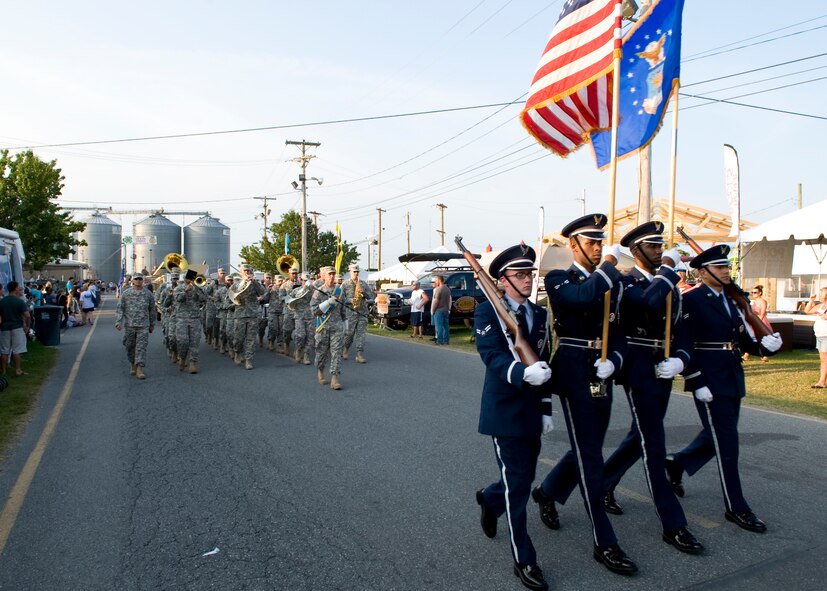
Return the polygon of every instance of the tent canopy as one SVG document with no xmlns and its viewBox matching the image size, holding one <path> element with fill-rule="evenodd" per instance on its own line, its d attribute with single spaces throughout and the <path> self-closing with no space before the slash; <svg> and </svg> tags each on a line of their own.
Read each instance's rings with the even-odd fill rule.
<svg viewBox="0 0 827 591">
<path fill-rule="evenodd" d="M 827 200 L 825 200 L 792 212 L 742 232 L 741 237 L 742 242 L 776 241 L 792 239 L 799 241 L 809 240 L 814 241 L 824 240 L 827 226 Z"/>
<path fill-rule="evenodd" d="M 397 282 L 403 284 L 408 284 L 440 264 L 438 257 L 434 256 L 432 260 L 419 260 L 408 262 L 402 262 L 368 274 L 368 281 L 374 282 L 379 281 L 384 281 Z M 432 255 L 442 254 L 443 255 L 452 254 L 462 257 L 456 253 L 452 253 L 446 246 L 439 246 L 427 252 Z"/>
</svg>

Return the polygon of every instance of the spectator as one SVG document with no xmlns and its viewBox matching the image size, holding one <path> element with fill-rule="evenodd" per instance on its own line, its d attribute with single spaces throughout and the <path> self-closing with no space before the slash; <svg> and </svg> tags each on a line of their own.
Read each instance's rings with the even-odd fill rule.
<svg viewBox="0 0 827 591">
<path fill-rule="evenodd" d="M 70 315 L 75 315 L 80 312 L 79 301 L 80 295 L 80 291 L 76 285 L 67 293 L 68 299 L 68 311 Z"/>
<path fill-rule="evenodd" d="M 56 295 L 56 305 L 61 306 L 61 328 L 67 328 L 69 298 L 65 290 L 62 286 L 58 291 Z"/>
<path fill-rule="evenodd" d="M 25 375 L 21 368 L 21 354 L 27 351 L 26 345 L 27 341 L 26 336 L 29 330 L 31 318 L 27 305 L 23 299 L 23 289 L 16 281 L 10 281 L 7 286 L 9 293 L 0 300 L 0 354 L 2 373 L 5 374 L 8 366 L 10 356 L 14 363 L 16 376 Z"/>
<path fill-rule="evenodd" d="M 816 315 L 814 326 L 814 331 L 816 339 L 816 347 L 819 353 L 820 361 L 820 378 L 818 382 L 811 387 L 821 389 L 827 387 L 827 288 L 821 288 L 819 292 L 819 302 L 816 306 L 815 294 L 811 295 L 808 303 L 805 309 L 806 314 Z"/>
<path fill-rule="evenodd" d="M 98 307 L 100 304 L 100 295 L 97 283 L 93 280 L 89 280 L 89 291 L 91 292 L 94 304 L 94 307 Z"/>
<path fill-rule="evenodd" d="M 43 302 L 43 293 L 38 287 L 37 283 L 31 281 L 29 285 L 29 294 L 28 294 L 32 301 L 32 305 L 35 307 L 41 306 Z"/>
<path fill-rule="evenodd" d="M 444 277 L 436 275 L 433 280 L 434 287 L 431 308 L 432 321 L 435 327 L 436 339 L 436 345 L 445 345 L 449 344 L 449 316 L 451 305 L 451 296 L 450 289 L 446 286 Z"/>
<path fill-rule="evenodd" d="M 759 285 L 755 285 L 751 291 L 751 306 L 753 311 L 758 317 L 769 329 L 772 334 L 773 329 L 767 317 L 768 306 L 767 302 L 763 297 L 763 286 Z M 749 354 L 745 352 L 742 357 L 744 361 L 749 360 Z M 768 357 L 764 356 L 760 359 L 763 363 L 769 361 Z"/>
<path fill-rule="evenodd" d="M 428 303 L 429 298 L 425 292 L 421 289 L 421 285 L 419 281 L 414 281 L 412 285 L 412 291 L 410 299 L 411 307 L 410 323 L 413 331 L 410 338 L 423 338 L 423 324 L 424 306 Z"/>
<path fill-rule="evenodd" d="M 44 288 L 45 298 L 45 305 L 57 305 L 57 294 L 55 294 L 50 283 L 47 283 Z"/>
<path fill-rule="evenodd" d="M 72 291 L 76 286 L 75 282 L 74 281 L 74 277 L 70 277 L 68 281 L 67 280 L 66 288 L 67 294 L 70 294 Z"/>
<path fill-rule="evenodd" d="M 81 323 L 91 325 L 93 324 L 92 316 L 95 309 L 95 298 L 91 282 L 86 287 L 86 289 L 81 293 L 79 298 L 81 311 Z"/>
</svg>

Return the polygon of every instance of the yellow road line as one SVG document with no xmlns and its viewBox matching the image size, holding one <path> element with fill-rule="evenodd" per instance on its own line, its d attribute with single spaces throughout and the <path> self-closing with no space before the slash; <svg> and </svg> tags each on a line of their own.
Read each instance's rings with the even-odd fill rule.
<svg viewBox="0 0 827 591">
<path fill-rule="evenodd" d="M 619 486 L 615 488 L 616 496 L 622 496 L 646 504 L 653 505 L 650 495 L 643 495 L 624 487 Z M 717 527 L 721 524 L 692 513 L 685 512 L 686 516 L 688 522 L 696 525 L 704 529 L 712 529 Z M 538 462 L 548 465 L 552 467 L 556 465 L 557 461 L 547 458 L 540 458 Z"/>
<path fill-rule="evenodd" d="M 97 324 L 95 322 L 87 335 L 71 369 L 69 376 L 34 448 L 30 454 L 0 514 L 0 555 L 4 550 L 8 539 L 24 501 L 31 483 L 48 444 L 58 423 L 63 410 L 72 392 L 79 368 Z"/>
</svg>

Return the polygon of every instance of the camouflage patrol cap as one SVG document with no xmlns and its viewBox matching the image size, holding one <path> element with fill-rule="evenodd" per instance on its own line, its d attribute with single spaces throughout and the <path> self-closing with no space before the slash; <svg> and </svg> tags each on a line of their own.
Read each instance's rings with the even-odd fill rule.
<svg viewBox="0 0 827 591">
<path fill-rule="evenodd" d="M 141 282 L 144 278 L 142 274 L 134 274 L 131 278 L 131 280 L 141 280 Z"/>
<path fill-rule="evenodd" d="M 335 270 L 334 267 L 330 266 L 324 266 L 320 268 L 320 275 L 325 276 L 323 275 L 331 274 L 331 273 L 335 274 Z"/>
</svg>

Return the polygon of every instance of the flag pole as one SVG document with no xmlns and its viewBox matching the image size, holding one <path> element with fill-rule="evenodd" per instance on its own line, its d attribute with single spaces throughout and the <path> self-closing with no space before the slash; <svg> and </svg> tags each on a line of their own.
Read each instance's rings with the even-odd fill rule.
<svg viewBox="0 0 827 591">
<path fill-rule="evenodd" d="M 670 188 L 668 214 L 668 225 L 669 231 L 668 248 L 673 247 L 675 243 L 674 236 L 674 224 L 676 193 L 676 168 L 677 152 L 678 130 L 678 99 L 680 84 L 681 83 L 677 82 L 673 94 L 672 107 L 673 111 L 672 118 L 672 133 L 671 152 L 670 175 Z"/>
</svg>

